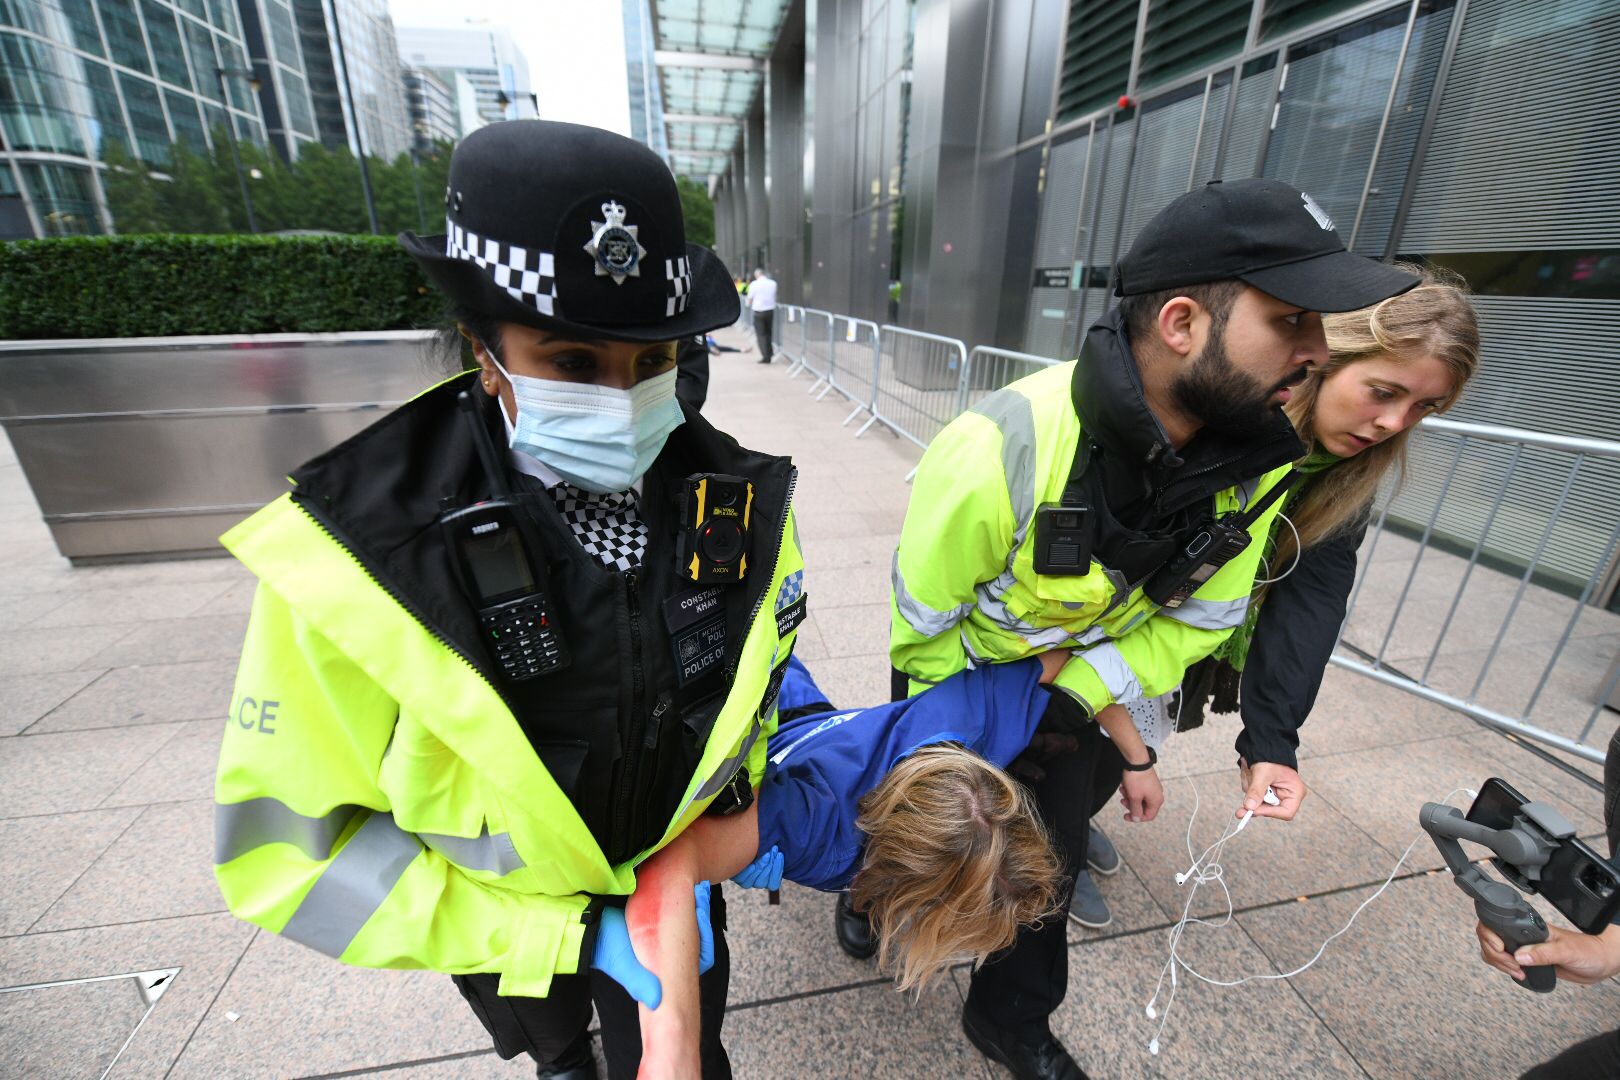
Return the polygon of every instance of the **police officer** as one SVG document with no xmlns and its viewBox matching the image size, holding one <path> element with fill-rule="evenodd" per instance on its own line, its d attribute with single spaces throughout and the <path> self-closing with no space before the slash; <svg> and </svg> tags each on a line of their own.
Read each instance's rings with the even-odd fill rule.
<svg viewBox="0 0 1620 1080">
<path fill-rule="evenodd" d="M 455 148 L 446 194 L 448 235 L 400 240 L 450 302 L 477 363 L 295 471 L 291 491 L 227 534 L 224 544 L 260 578 L 217 777 L 216 876 L 234 913 L 351 964 L 450 972 L 504 1059 L 529 1052 L 543 1076 L 594 1077 L 587 1027 L 595 1000 L 611 1075 L 634 1076 L 640 1052 L 635 1001 L 656 1005 L 660 988 L 629 951 L 620 908 L 640 862 L 702 814 L 750 799 L 805 599 L 790 506 L 795 472 L 788 460 L 746 451 L 674 397 L 676 342 L 735 321 L 738 297 L 716 255 L 686 241 L 678 190 L 665 164 L 639 143 L 591 127 L 521 120 L 483 127 Z M 708 473 L 752 484 L 738 581 L 698 586 L 678 558 L 680 493 Z M 728 972 L 722 899 L 711 904 L 715 962 L 703 981 L 703 1074 L 730 1075 L 719 1035 Z M 528 622 L 488 622 L 505 597 L 520 594 Z M 509 506 L 508 532 L 462 510 Z"/>
<path fill-rule="evenodd" d="M 1089 719 L 1118 701 L 1165 692 L 1243 620 L 1262 544 L 1277 508 L 1264 499 L 1304 450 L 1281 409 L 1311 364 L 1327 357 L 1319 312 L 1358 309 L 1414 286 L 1414 276 L 1347 253 L 1330 219 L 1308 196 L 1278 181 L 1260 179 L 1211 184 L 1176 200 L 1146 226 L 1118 267 L 1116 291 L 1123 301 L 1088 332 L 1079 361 L 1046 369 L 988 397 L 942 430 L 920 462 L 894 565 L 891 660 L 912 694 L 965 668 L 1063 647 L 1077 651 L 1058 676 L 1047 722 L 1077 739 L 1078 751 L 1036 764 L 1036 801 L 1065 855 L 1069 879 L 1083 866 L 1091 817 L 1119 787 L 1123 770 L 1151 770 L 1155 757 L 1133 739 L 1145 759 L 1128 761 Z M 1047 1025 L 1068 987 L 1064 921 L 1050 921 L 1021 935 L 1008 954 L 974 971 L 962 1022 L 971 1042 L 1020 1077 L 1078 1078 L 1084 1075 Z M 1188 580 L 1186 602 L 1163 608 L 1145 593 L 1213 519 L 1251 509 L 1246 547 Z M 1257 805 L 1268 783 L 1286 787 L 1281 765 L 1257 765 L 1244 799 Z M 841 943 L 860 949 L 864 928 L 845 903 L 838 920 Z"/>
</svg>

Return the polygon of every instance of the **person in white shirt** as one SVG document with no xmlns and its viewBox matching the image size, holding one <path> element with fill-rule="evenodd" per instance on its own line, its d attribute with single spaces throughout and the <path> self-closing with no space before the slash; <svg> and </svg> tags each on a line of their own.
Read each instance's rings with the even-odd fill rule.
<svg viewBox="0 0 1620 1080">
<path fill-rule="evenodd" d="M 773 355 L 772 341 L 774 312 L 776 306 L 777 284 L 762 267 L 754 270 L 754 280 L 750 283 L 745 298 L 752 312 L 757 346 L 761 356 L 760 363 L 770 363 Z"/>
</svg>

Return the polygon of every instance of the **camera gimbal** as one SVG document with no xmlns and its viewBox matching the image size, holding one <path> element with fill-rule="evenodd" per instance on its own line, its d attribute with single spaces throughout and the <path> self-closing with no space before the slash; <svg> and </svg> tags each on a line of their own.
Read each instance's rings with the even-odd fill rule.
<svg viewBox="0 0 1620 1080">
<path fill-rule="evenodd" d="M 1501 937 L 1509 955 L 1526 945 L 1537 944 L 1549 938 L 1546 923 L 1519 891 L 1531 891 L 1559 843 L 1574 836 L 1576 828 L 1561 814 L 1546 803 L 1528 802 L 1520 807 L 1510 828 L 1495 829 L 1467 820 L 1462 811 L 1446 804 L 1427 802 L 1420 811 L 1420 824 L 1432 837 L 1460 889 L 1473 900 L 1479 921 Z M 1458 841 L 1465 840 L 1487 847 L 1501 860 L 1501 869 L 1512 885 L 1493 879 L 1479 866 L 1469 861 Z M 1551 992 L 1557 984 L 1553 965 L 1525 966 L 1524 987 L 1539 993 Z"/>
</svg>

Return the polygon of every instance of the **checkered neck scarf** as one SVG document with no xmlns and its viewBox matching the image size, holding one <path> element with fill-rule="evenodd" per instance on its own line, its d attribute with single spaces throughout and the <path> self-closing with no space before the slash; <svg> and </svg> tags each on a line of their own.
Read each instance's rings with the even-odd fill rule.
<svg viewBox="0 0 1620 1080">
<path fill-rule="evenodd" d="M 646 546 L 648 529 L 637 511 L 637 495 L 633 490 L 603 495 L 590 493 L 566 483 L 551 487 L 550 492 L 559 510 L 583 548 L 607 568 L 625 572 L 638 569 Z"/>
</svg>

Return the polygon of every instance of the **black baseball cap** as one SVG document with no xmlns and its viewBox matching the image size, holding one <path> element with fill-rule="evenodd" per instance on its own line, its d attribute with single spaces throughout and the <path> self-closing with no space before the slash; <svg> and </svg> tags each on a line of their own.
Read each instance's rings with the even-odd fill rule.
<svg viewBox="0 0 1620 1080">
<path fill-rule="evenodd" d="M 1335 312 L 1361 309 L 1417 286 L 1418 277 L 1347 250 L 1330 216 L 1307 194 L 1279 180 L 1256 178 L 1211 182 L 1174 200 L 1146 224 L 1116 268 L 1115 295 L 1130 296 L 1235 278 L 1282 301 L 1310 311 Z"/>
</svg>

